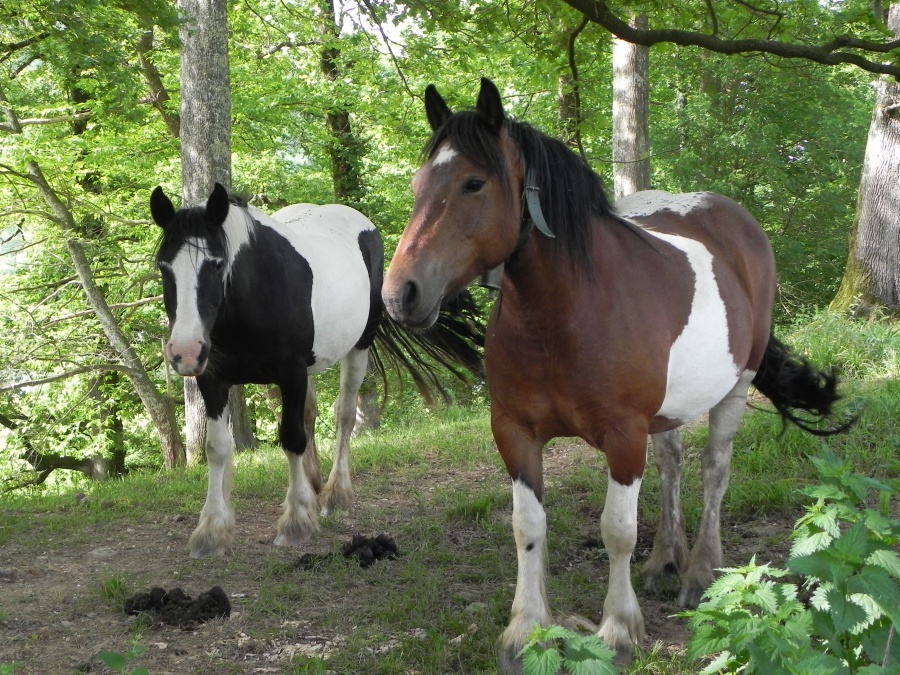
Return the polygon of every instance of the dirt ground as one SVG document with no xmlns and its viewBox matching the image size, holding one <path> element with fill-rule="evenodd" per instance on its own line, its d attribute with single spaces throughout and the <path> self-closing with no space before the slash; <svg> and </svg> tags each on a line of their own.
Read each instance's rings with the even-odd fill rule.
<svg viewBox="0 0 900 675">
<path fill-rule="evenodd" d="M 116 610 L 100 593 L 101 581 L 117 575 L 134 582 L 168 589 L 180 587 L 193 597 L 217 584 L 226 590 L 232 606 L 231 617 L 209 621 L 192 630 L 163 625 L 144 632 L 141 642 L 146 651 L 140 662 L 154 675 L 201 673 L 288 673 L 295 654 L 321 655 L 340 647 L 341 636 L 321 634 L 312 615 L 308 620 L 285 621 L 262 632 L 246 611 L 257 600 L 264 571 L 274 564 L 293 564 L 300 552 L 272 547 L 273 526 L 280 514 L 280 505 L 275 501 L 242 506 L 238 519 L 234 554 L 223 560 L 189 561 L 187 541 L 197 521 L 197 513 L 179 513 L 114 529 L 97 526 L 70 537 L 64 530 L 43 542 L 9 542 L 0 548 L 0 622 L 0 664 L 17 663 L 16 675 L 53 675 L 83 672 L 104 673 L 112 672 L 94 658 L 101 651 L 126 652 L 136 619 Z M 782 561 L 787 556 L 789 535 L 797 513 L 780 517 L 722 524 L 727 564 L 743 564 L 755 553 L 764 551 L 766 560 Z M 636 586 L 646 623 L 648 648 L 658 642 L 663 650 L 681 650 L 687 636 L 684 621 L 668 618 L 679 609 L 671 598 L 652 597 Z M 596 452 L 579 444 L 557 446 L 548 452 L 545 464 L 548 485 L 563 479 L 581 454 Z M 354 511 L 316 537 L 305 551 L 316 553 L 334 552 L 352 536 L 358 525 Z M 635 555 L 635 570 L 647 558 L 653 541 L 652 524 L 642 523 Z M 413 500 L 390 501 L 392 519 L 414 518 L 417 506 Z M 443 476 L 439 478 L 505 482 L 503 476 Z M 550 561 L 550 573 L 564 573 L 564 566 L 580 563 L 576 560 Z M 357 483 L 358 501 L 366 496 L 365 475 Z"/>
</svg>

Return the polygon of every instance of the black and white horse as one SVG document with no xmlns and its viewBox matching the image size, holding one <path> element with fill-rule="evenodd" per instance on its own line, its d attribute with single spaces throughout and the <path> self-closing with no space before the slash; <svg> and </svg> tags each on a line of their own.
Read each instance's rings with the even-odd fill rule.
<svg viewBox="0 0 900 675">
<path fill-rule="evenodd" d="M 162 276 L 164 301 L 171 328 L 165 356 L 179 375 L 196 377 L 208 418 L 206 451 L 209 467 L 208 495 L 190 543 L 192 558 L 222 555 L 230 546 L 235 521 L 229 502 L 234 445 L 228 428 L 228 393 L 231 385 L 248 383 L 277 384 L 281 391 L 283 408 L 278 437 L 289 464 L 289 483 L 275 545 L 298 545 L 308 540 L 318 527 L 317 491 L 323 515 L 353 502 L 348 443 L 355 424 L 357 395 L 367 369 L 369 349 L 377 342 L 414 372 L 417 384 L 438 381 L 422 357 L 397 348 L 399 329 L 384 313 L 381 298 L 384 261 L 382 239 L 372 223 L 358 211 L 342 205 L 290 205 L 270 216 L 232 197 L 217 183 L 205 205 L 177 210 L 159 186 L 150 198 L 151 215 L 163 231 L 156 258 Z M 445 314 L 447 333 L 400 335 L 404 347 L 419 346 L 449 368 L 457 365 L 476 372 L 480 367 L 479 341 L 484 331 L 471 314 Z M 336 405 L 337 437 L 332 471 L 323 490 L 313 437 L 316 403 L 311 376 L 337 363 L 341 362 L 340 391 Z"/>
</svg>

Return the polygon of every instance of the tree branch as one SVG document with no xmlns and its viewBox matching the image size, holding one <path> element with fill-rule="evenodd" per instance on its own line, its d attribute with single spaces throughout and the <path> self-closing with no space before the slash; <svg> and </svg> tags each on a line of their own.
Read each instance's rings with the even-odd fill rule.
<svg viewBox="0 0 900 675">
<path fill-rule="evenodd" d="M 107 305 L 110 310 L 118 309 L 133 308 L 159 301 L 163 299 L 163 295 L 158 295 L 152 297 L 144 298 L 137 301 L 113 304 Z M 82 311 L 77 312 L 53 319 L 44 324 L 45 327 L 76 318 L 97 313 L 92 309 Z"/>
<path fill-rule="evenodd" d="M 136 47 L 143 76 L 149 88 L 151 105 L 159 111 L 171 135 L 175 138 L 180 138 L 180 115 L 169 110 L 166 105 L 171 98 L 163 83 L 162 78 L 156 66 L 150 59 L 149 55 L 153 48 L 154 34 L 152 30 L 146 30 L 142 34 Z"/>
<path fill-rule="evenodd" d="M 0 394 L 9 393 L 58 381 L 89 372 L 98 372 L 117 371 L 129 374 L 133 374 L 133 369 L 120 364 L 110 363 L 105 363 L 79 367 L 71 370 L 23 382 L 0 385 Z"/>
<path fill-rule="evenodd" d="M 0 44 L 0 52 L 4 52 L 0 59 L 0 63 L 2 63 L 10 58 L 18 50 L 23 49 L 39 42 L 49 37 L 50 33 L 43 32 L 21 41 L 13 43 L 6 43 Z"/>
<path fill-rule="evenodd" d="M 377 28 L 380 34 L 396 70 L 402 82 L 405 89 L 411 98 L 418 98 L 413 92 L 396 56 L 391 46 L 391 43 L 369 0 L 362 0 L 362 4 L 365 6 L 371 20 Z"/>
<path fill-rule="evenodd" d="M 0 131 L 4 131 L 12 133 L 21 133 L 22 127 L 32 125 L 47 125 L 63 123 L 71 123 L 85 120 L 89 118 L 93 115 L 93 111 L 85 111 L 76 113 L 49 118 L 32 118 L 18 119 L 14 122 L 0 123 Z"/>
<path fill-rule="evenodd" d="M 803 59 L 826 65 L 850 64 L 870 73 L 890 75 L 900 81 L 900 65 L 870 60 L 861 55 L 843 50 L 855 49 L 877 54 L 884 54 L 900 48 L 900 39 L 879 43 L 843 35 L 823 45 L 801 45 L 774 40 L 754 39 L 732 40 L 697 32 L 672 29 L 651 29 L 643 30 L 632 27 L 615 14 L 607 5 L 606 0 L 563 0 L 567 4 L 580 11 L 592 21 L 600 25 L 621 39 L 648 47 L 660 43 L 671 43 L 683 46 L 696 46 L 711 51 L 728 55 L 742 53 L 760 53 L 793 59 Z"/>
<path fill-rule="evenodd" d="M 576 56 L 576 42 L 578 37 L 588 24 L 589 20 L 587 16 L 584 16 L 577 26 L 567 35 L 567 58 L 572 78 L 572 94 L 575 110 L 574 140 L 579 152 L 583 159 L 587 162 L 587 158 L 583 144 L 581 132 L 581 126 L 583 119 L 583 115 L 580 92 L 580 83 L 579 73 Z"/>
</svg>

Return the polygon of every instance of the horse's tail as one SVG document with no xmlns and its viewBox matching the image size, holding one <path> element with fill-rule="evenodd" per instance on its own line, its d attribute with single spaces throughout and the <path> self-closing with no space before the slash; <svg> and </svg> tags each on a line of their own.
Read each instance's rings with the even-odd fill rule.
<svg viewBox="0 0 900 675">
<path fill-rule="evenodd" d="M 794 353 L 771 333 L 762 361 L 752 382 L 755 387 L 770 400 L 785 423 L 789 421 L 808 432 L 820 436 L 827 436 L 845 431 L 855 422 L 853 418 L 836 427 L 822 430 L 812 426 L 833 417 L 832 406 L 840 397 L 837 391 L 837 375 L 835 367 L 827 371 L 816 368 L 805 358 Z M 796 410 L 806 411 L 813 417 L 809 419 L 797 415 Z"/>
<path fill-rule="evenodd" d="M 469 291 L 465 290 L 443 306 L 434 325 L 426 329 L 412 329 L 394 320 L 384 310 L 371 351 L 374 368 L 380 375 L 387 391 L 387 371 L 390 364 L 397 370 L 401 367 L 408 372 L 428 405 L 435 404 L 435 391 L 447 403 L 451 397 L 439 378 L 435 364 L 441 365 L 462 381 L 469 382 L 472 376 L 480 379 L 484 377 L 483 354 L 485 327 L 477 306 Z"/>
</svg>

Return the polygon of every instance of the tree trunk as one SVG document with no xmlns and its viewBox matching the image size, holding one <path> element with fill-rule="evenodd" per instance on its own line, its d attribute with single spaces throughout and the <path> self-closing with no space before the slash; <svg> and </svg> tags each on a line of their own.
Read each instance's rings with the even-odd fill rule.
<svg viewBox="0 0 900 675">
<path fill-rule="evenodd" d="M 650 188 L 649 121 L 649 48 L 613 38 L 613 96 L 612 115 L 613 119 L 612 148 L 614 191 L 616 201 L 633 192 Z M 647 15 L 638 15 L 630 23 L 637 28 L 647 28 Z"/>
<path fill-rule="evenodd" d="M 226 0 L 178 0 L 184 21 L 180 33 L 182 43 L 181 58 L 181 97 L 180 132 L 182 156 L 182 181 L 184 204 L 193 205 L 205 202 L 216 182 L 231 189 L 231 109 Z"/>
<path fill-rule="evenodd" d="M 231 190 L 231 109 L 226 0 L 178 0 L 185 21 L 180 32 L 182 42 L 181 61 L 181 110 L 179 125 L 182 155 L 182 175 L 183 199 L 186 206 L 205 202 L 216 182 Z M 206 432 L 206 412 L 195 381 L 189 379 L 184 382 L 185 414 L 185 431 L 189 461 L 193 463 L 203 461 Z M 233 387 L 229 396 L 230 422 L 237 448 L 251 448 L 256 446 L 243 387 Z M 153 73 L 144 67 L 145 77 L 152 83 Z"/>
<path fill-rule="evenodd" d="M 877 311 L 900 314 L 900 82 L 885 76 L 875 83 L 875 105 L 870 125 L 859 188 L 856 213 L 850 234 L 848 259 L 840 287 L 830 306 L 833 309 L 859 316 L 868 316 Z M 888 27 L 900 38 L 900 4 L 892 3 L 888 15 Z"/>
<path fill-rule="evenodd" d="M 207 427 L 207 420 L 205 407 L 195 378 L 183 378 L 185 413 L 185 438 L 187 463 L 192 466 L 205 463 L 205 443 Z"/>
<path fill-rule="evenodd" d="M 253 431 L 253 425 L 250 416 L 245 394 L 244 386 L 233 386 L 229 393 L 229 426 L 234 442 L 236 451 L 256 449 L 257 443 Z"/>
<path fill-rule="evenodd" d="M 333 187 L 336 202 L 361 210 L 365 192 L 360 171 L 363 152 L 363 145 L 352 129 L 350 113 L 345 104 L 337 103 L 326 111 L 326 119 L 331 137 L 331 141 L 328 148 L 331 162 Z M 321 24 L 324 45 L 321 55 L 321 71 L 325 78 L 334 86 L 340 86 L 339 79 L 341 74 L 339 61 L 340 53 L 338 42 L 340 38 L 340 27 L 336 24 L 334 0 L 320 0 Z M 340 101 L 342 97 L 337 96 L 335 100 Z"/>
</svg>

